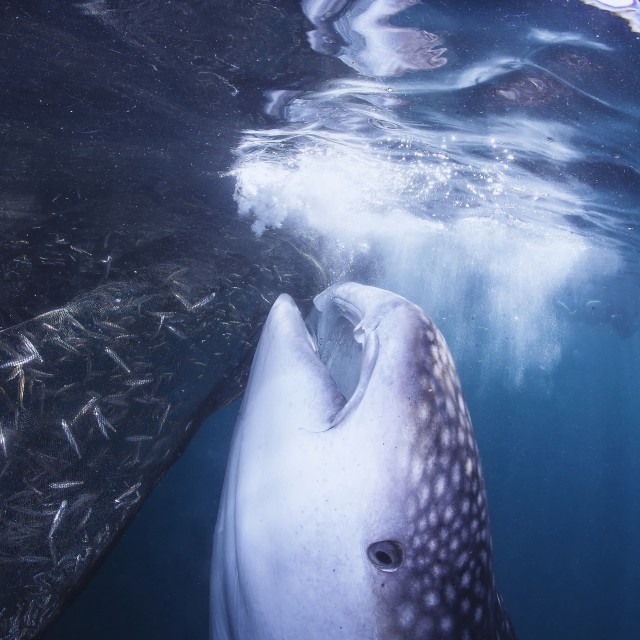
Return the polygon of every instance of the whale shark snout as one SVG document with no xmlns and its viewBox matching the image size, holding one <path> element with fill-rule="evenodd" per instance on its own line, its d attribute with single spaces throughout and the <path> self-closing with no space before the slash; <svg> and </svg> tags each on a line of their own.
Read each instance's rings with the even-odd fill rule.
<svg viewBox="0 0 640 640">
<path fill-rule="evenodd" d="M 233 440 L 215 534 L 211 590 L 211 623 L 213 640 L 419 639 L 504 640 L 516 638 L 494 584 L 486 495 L 472 426 L 449 349 L 437 328 L 417 306 L 391 292 L 348 282 L 328 289 L 315 299 L 315 307 L 305 323 L 291 298 L 283 294 L 275 303 L 263 328 Z"/>
</svg>

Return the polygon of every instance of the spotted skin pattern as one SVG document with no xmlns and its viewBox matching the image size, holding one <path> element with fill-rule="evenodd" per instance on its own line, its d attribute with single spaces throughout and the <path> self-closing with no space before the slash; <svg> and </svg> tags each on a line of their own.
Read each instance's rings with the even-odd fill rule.
<svg viewBox="0 0 640 640">
<path fill-rule="evenodd" d="M 380 578 L 377 587 L 382 602 L 388 603 L 379 619 L 380 637 L 390 640 L 426 639 L 487 640 L 508 640 L 516 637 L 495 587 L 492 564 L 492 550 L 486 495 L 477 446 L 469 414 L 450 352 L 442 335 L 429 318 L 412 305 L 414 344 L 409 348 L 417 357 L 406 367 L 404 383 L 414 420 L 408 420 L 405 428 L 412 430 L 411 460 L 407 466 L 406 492 L 403 507 L 408 525 L 403 542 L 404 560 L 398 571 Z"/>
</svg>

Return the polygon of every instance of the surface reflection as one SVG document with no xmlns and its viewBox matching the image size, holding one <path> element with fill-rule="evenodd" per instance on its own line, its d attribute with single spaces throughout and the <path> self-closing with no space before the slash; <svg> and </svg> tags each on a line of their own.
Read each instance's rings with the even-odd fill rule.
<svg viewBox="0 0 640 640">
<path fill-rule="evenodd" d="M 336 56 L 346 64 L 364 75 L 386 77 L 399 76 L 409 71 L 435 69 L 446 64 L 445 50 L 440 36 L 425 30 L 394 26 L 389 20 L 411 6 L 417 4 L 417 0 L 303 0 L 302 9 L 315 28 L 307 33 L 311 47 L 317 52 Z"/>
<path fill-rule="evenodd" d="M 640 32 L 640 4 L 635 0 L 581 0 L 586 4 L 608 11 L 613 12 L 627 21 L 633 32 Z"/>
</svg>

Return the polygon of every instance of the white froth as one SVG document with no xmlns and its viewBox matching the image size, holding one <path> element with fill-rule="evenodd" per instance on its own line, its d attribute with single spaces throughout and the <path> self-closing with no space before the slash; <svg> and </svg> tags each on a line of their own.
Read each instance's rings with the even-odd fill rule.
<svg viewBox="0 0 640 640">
<path fill-rule="evenodd" d="M 355 127 L 348 131 L 329 131 L 310 125 L 249 135 L 238 151 L 238 163 L 231 173 L 236 179 L 236 198 L 240 214 L 251 217 L 256 234 L 285 225 L 302 233 L 310 231 L 321 236 L 334 261 L 346 270 L 356 257 L 375 256 L 378 275 L 373 283 L 409 297 L 428 310 L 437 322 L 447 319 L 447 335 L 459 361 L 466 356 L 519 385 L 528 370 L 549 370 L 559 362 L 564 337 L 557 321 L 557 300 L 569 286 L 578 286 L 595 274 L 600 277 L 619 268 L 615 254 L 595 245 L 560 222 L 567 213 L 577 217 L 588 204 L 584 194 L 523 169 L 520 159 L 560 162 L 580 160 L 580 154 L 571 143 L 571 128 L 544 120 L 509 118 L 488 123 L 492 135 L 473 130 L 447 135 L 440 131 L 400 126 L 371 139 Z M 386 94 L 384 86 L 371 83 L 361 86 L 347 85 L 298 99 L 290 108 L 301 122 L 314 122 L 327 104 L 335 108 L 350 92 L 373 105 Z M 492 156 L 470 155 L 469 149 L 491 149 Z M 447 361 L 435 363 L 434 375 L 440 379 Z"/>
</svg>

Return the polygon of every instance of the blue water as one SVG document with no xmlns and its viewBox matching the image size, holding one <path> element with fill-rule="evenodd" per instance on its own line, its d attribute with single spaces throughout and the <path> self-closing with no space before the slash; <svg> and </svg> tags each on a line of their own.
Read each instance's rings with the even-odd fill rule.
<svg viewBox="0 0 640 640">
<path fill-rule="evenodd" d="M 425 29 L 439 38 L 427 51 L 409 46 L 372 50 L 389 40 L 366 40 L 357 30 L 357 18 L 373 3 L 361 2 L 335 16 L 333 31 L 346 43 L 337 51 L 315 52 L 314 62 L 295 78 L 261 76 L 258 83 L 266 98 L 253 104 L 252 129 L 245 128 L 223 164 L 234 181 L 237 213 L 251 224 L 256 235 L 286 232 L 315 238 L 328 281 L 356 278 L 393 289 L 419 303 L 441 327 L 456 359 L 479 441 L 491 511 L 497 582 L 521 639 L 630 639 L 640 637 L 640 613 L 635 603 L 640 574 L 640 497 L 640 284 L 638 210 L 640 193 L 639 96 L 639 38 L 631 12 L 621 15 L 574 0 L 566 2 L 430 2 L 413 5 L 385 22 L 395 41 L 411 42 L 411 29 Z M 207 600 L 211 537 L 235 406 L 216 414 L 201 429 L 182 458 L 165 477 L 91 583 L 47 638 L 207 638 Z M 309 52 L 301 20 L 291 61 Z M 311 22 L 320 3 L 303 3 Z"/>
</svg>

